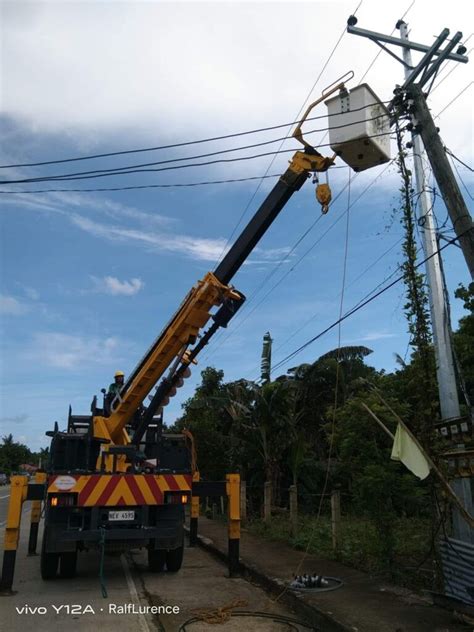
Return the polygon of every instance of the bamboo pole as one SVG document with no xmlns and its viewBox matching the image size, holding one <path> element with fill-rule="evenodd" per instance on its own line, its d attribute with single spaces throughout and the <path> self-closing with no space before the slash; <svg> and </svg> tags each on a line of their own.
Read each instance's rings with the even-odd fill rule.
<svg viewBox="0 0 474 632">
<path fill-rule="evenodd" d="M 381 401 L 395 417 L 397 421 L 407 433 L 419 449 L 427 461 L 429 466 L 437 477 L 442 487 L 449 497 L 452 503 L 456 506 L 467 523 L 474 529 L 474 517 L 472 517 L 461 503 L 449 483 L 423 447 L 419 442 L 417 438 L 398 415 L 374 388 L 374 391 Z M 369 408 L 369 407 L 362 403 L 363 406 L 380 425 L 391 435 L 391 433 L 385 426 Z"/>
</svg>

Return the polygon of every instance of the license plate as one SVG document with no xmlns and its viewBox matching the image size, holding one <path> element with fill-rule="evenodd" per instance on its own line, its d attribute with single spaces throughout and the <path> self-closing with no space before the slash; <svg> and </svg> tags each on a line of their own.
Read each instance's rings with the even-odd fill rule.
<svg viewBox="0 0 474 632">
<path fill-rule="evenodd" d="M 109 511 L 109 521 L 133 521 L 135 518 L 135 512 L 133 511 Z"/>
</svg>

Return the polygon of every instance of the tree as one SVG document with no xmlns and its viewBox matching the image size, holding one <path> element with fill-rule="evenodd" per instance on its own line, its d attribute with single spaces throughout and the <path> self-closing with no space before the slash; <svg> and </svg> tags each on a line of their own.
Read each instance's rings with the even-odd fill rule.
<svg viewBox="0 0 474 632">
<path fill-rule="evenodd" d="M 268 382 L 260 387 L 254 383 L 243 380 L 228 386 L 228 399 L 227 410 L 233 421 L 237 425 L 245 432 L 246 439 L 256 445 L 263 467 L 266 481 L 272 483 L 272 496 L 276 503 L 279 497 L 279 487 L 282 470 L 283 455 L 291 441 L 291 434 L 288 429 L 289 420 L 294 404 L 294 396 L 290 382 Z"/>
<path fill-rule="evenodd" d="M 229 445 L 226 426 L 227 417 L 224 407 L 224 401 L 223 371 L 208 366 L 201 373 L 202 380 L 194 395 L 182 405 L 184 412 L 183 416 L 175 423 L 173 429 L 178 432 L 187 427 L 193 434 L 195 439 L 199 469 L 203 477 L 212 480 L 220 480 L 226 471 L 229 471 Z"/>
<path fill-rule="evenodd" d="M 23 444 L 14 441 L 12 433 L 2 438 L 2 443 L 0 446 L 0 471 L 10 474 L 18 471 L 21 464 L 27 463 L 31 458 L 31 453 L 27 446 Z"/>
<path fill-rule="evenodd" d="M 468 400 L 472 403 L 474 400 L 474 355 L 473 351 L 474 347 L 474 281 L 466 288 L 461 284 L 455 292 L 455 296 L 463 301 L 464 308 L 468 311 L 467 315 L 462 317 L 459 322 L 459 328 L 454 334 L 454 347 L 459 364 L 460 372 L 464 387 Z M 460 393 L 460 398 L 463 402 L 463 393 Z M 465 415 L 469 412 L 465 409 Z"/>
</svg>

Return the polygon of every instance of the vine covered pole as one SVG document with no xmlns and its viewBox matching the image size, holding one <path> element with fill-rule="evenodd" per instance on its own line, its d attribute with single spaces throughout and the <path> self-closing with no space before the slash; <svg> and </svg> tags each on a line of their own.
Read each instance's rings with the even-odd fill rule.
<svg viewBox="0 0 474 632">
<path fill-rule="evenodd" d="M 430 257 L 426 263 L 426 269 L 428 284 L 430 304 L 430 313 L 432 325 L 440 405 L 442 419 L 459 418 L 460 411 L 449 325 L 442 272 L 436 226 L 432 205 L 424 172 L 424 163 L 426 157 L 420 136 L 412 131 L 413 156 L 417 197 L 419 201 L 418 208 L 418 219 L 422 235 L 425 257 Z M 403 49 L 405 79 L 409 79 L 413 66 L 411 51 L 408 47 Z M 408 41 L 408 25 L 401 20 L 399 24 L 401 39 Z M 416 120 L 412 119 L 415 129 Z"/>
<path fill-rule="evenodd" d="M 429 292 L 432 327 L 441 416 L 443 420 L 460 417 L 460 410 L 451 339 L 450 322 L 445 295 L 445 288 L 442 273 L 440 254 L 435 254 L 439 249 L 436 226 L 428 194 L 423 165 L 427 153 L 436 180 L 456 232 L 470 272 L 474 277 L 474 229 L 471 218 L 453 174 L 442 143 L 426 103 L 422 88 L 419 84 L 411 84 L 408 88 L 408 93 L 413 99 L 414 110 L 412 114 L 413 129 L 412 138 L 416 187 L 419 198 L 419 219 L 424 218 L 421 227 L 425 256 L 431 256 L 426 265 Z M 452 480 L 452 486 L 462 505 L 467 507 L 469 514 L 473 510 L 471 482 L 467 477 Z M 459 511 L 453 511 L 453 535 L 463 541 L 472 541 L 472 528 Z M 413 68 L 411 48 L 403 48 L 405 79 L 408 80 Z M 400 20 L 399 25 L 401 39 L 408 42 L 408 25 Z"/>
</svg>

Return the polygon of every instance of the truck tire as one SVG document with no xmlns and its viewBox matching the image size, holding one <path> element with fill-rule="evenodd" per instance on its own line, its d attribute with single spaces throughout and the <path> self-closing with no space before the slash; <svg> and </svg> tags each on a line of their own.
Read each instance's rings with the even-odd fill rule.
<svg viewBox="0 0 474 632">
<path fill-rule="evenodd" d="M 60 554 L 59 568 L 59 574 L 61 578 L 71 578 L 75 577 L 76 573 L 77 561 L 77 551 L 75 552 L 68 552 Z"/>
<path fill-rule="evenodd" d="M 179 571 L 182 565 L 184 549 L 184 543 L 182 543 L 180 547 L 176 549 L 170 550 L 166 552 L 166 564 L 168 572 L 175 572 Z"/>
<path fill-rule="evenodd" d="M 41 557 L 40 564 L 41 572 L 41 576 L 43 580 L 50 580 L 55 578 L 56 576 L 59 558 L 59 553 L 46 552 L 47 532 L 47 527 L 45 527 L 43 535 Z"/>
<path fill-rule="evenodd" d="M 166 551 L 164 550 L 153 549 L 149 548 L 148 551 L 148 564 L 150 572 L 159 572 L 163 571 L 166 559 Z"/>
</svg>

